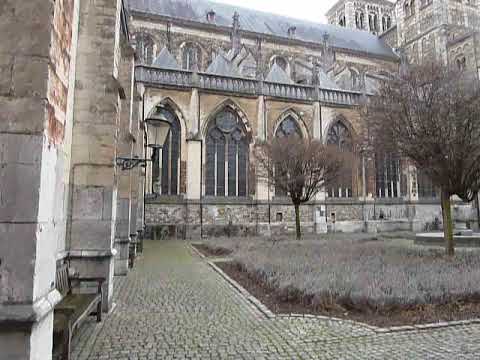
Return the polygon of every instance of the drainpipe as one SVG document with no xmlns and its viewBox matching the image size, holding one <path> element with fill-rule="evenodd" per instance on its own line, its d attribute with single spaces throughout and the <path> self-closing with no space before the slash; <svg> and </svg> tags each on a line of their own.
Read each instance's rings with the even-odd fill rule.
<svg viewBox="0 0 480 360">
<path fill-rule="evenodd" d="M 201 239 L 203 239 L 203 201 L 204 197 L 203 192 L 203 166 L 204 168 L 203 161 L 203 140 L 200 140 L 201 150 L 201 154 L 200 183 L 200 192 L 201 190 L 200 197 L 200 217 L 201 235 Z"/>
<path fill-rule="evenodd" d="M 477 194 L 477 207 L 476 205 L 477 209 L 477 224 L 479 228 L 480 231 L 480 194 Z"/>
<path fill-rule="evenodd" d="M 143 236 L 145 236 L 146 228 L 146 202 L 147 180 L 147 173 L 148 175 L 147 168 L 148 164 L 146 163 L 144 180 L 143 195 L 143 232 L 144 232 Z M 148 154 L 147 150 L 148 146 L 147 142 L 148 142 L 147 134 L 145 126 L 145 102 L 144 93 L 142 96 L 142 122 L 144 125 L 144 157 L 146 158 L 147 154 Z"/>
</svg>

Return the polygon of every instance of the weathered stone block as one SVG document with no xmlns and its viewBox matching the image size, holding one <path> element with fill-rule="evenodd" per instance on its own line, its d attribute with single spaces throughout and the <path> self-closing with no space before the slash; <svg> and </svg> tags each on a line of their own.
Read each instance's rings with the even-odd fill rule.
<svg viewBox="0 0 480 360">
<path fill-rule="evenodd" d="M 7 302 L 31 302 L 33 299 L 33 287 L 35 264 L 32 260 L 35 256 L 36 246 L 36 238 L 37 224 L 4 224 L 0 223 L 0 303 Z"/>
<path fill-rule="evenodd" d="M 0 95 L 2 96 L 9 95 L 12 89 L 12 83 L 13 61 L 13 56 L 6 54 L 1 54 L 0 57 Z"/>
<path fill-rule="evenodd" d="M 43 132 L 45 119 L 45 109 L 46 101 L 40 98 L 10 98 L 0 97 L 0 109 L 2 109 L 2 117 L 0 123 L 0 132 L 18 132 L 30 134 L 38 134 Z"/>
<path fill-rule="evenodd" d="M 40 173 L 41 169 L 40 164 L 4 164 L 0 166 L 0 222 L 36 222 L 38 214 L 39 204 L 40 182 Z"/>
<path fill-rule="evenodd" d="M 104 201 L 103 196 L 104 195 L 103 188 L 99 187 L 83 187 L 85 186 L 77 187 L 79 186 L 73 188 L 73 205 L 72 218 L 75 220 L 96 220 L 94 219 L 102 220 L 102 210 Z"/>
<path fill-rule="evenodd" d="M 12 78 L 13 86 L 13 95 L 20 97 L 46 97 L 48 85 L 49 58 L 36 58 L 21 56 L 16 56 L 14 62 Z"/>
<path fill-rule="evenodd" d="M 0 43 L 0 53 L 11 53 L 47 57 L 49 54 L 50 39 L 52 24 L 51 20 L 53 15 L 53 2 L 38 0 L 21 1 L 11 0 L 5 0 L 0 5 L 0 10 L 2 14 L 0 18 L 0 32 L 2 40 Z"/>
<path fill-rule="evenodd" d="M 111 233 L 112 225 L 111 221 L 99 220 L 72 220 L 72 226 L 71 249 L 85 250 L 106 249 L 111 249 Z"/>
<path fill-rule="evenodd" d="M 41 135 L 6 134 L 0 134 L 0 164 L 12 163 L 31 164 L 36 164 L 40 163 L 42 156 L 43 136 Z"/>
<path fill-rule="evenodd" d="M 103 191 L 103 199 L 102 216 L 102 220 L 112 220 L 112 216 L 113 196 L 113 190 L 108 188 L 104 188 Z"/>
</svg>

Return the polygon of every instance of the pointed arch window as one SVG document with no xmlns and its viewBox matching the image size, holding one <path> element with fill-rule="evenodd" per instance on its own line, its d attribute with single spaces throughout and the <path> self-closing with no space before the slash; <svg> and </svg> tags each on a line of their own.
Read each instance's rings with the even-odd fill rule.
<svg viewBox="0 0 480 360">
<path fill-rule="evenodd" d="M 230 109 L 225 109 L 219 113 L 211 123 L 207 131 L 206 142 L 206 196 L 212 196 L 223 197 L 227 196 L 232 197 L 243 197 L 247 196 L 247 180 L 249 157 L 249 144 L 244 127 L 237 113 Z"/>
<path fill-rule="evenodd" d="M 375 156 L 376 176 L 376 194 L 378 198 L 399 198 L 402 196 L 401 191 L 401 167 L 400 158 L 394 154 L 389 153 L 385 154 L 378 154 Z"/>
<path fill-rule="evenodd" d="M 428 175 L 425 170 L 420 170 L 419 169 L 417 178 L 418 190 L 418 194 L 419 198 L 424 199 L 435 199 L 439 197 L 439 193 L 437 189 L 434 185 L 431 179 Z"/>
<path fill-rule="evenodd" d="M 466 58 L 464 55 L 461 55 L 456 58 L 456 64 L 459 71 L 465 71 L 466 67 L 467 67 L 467 63 Z"/>
<path fill-rule="evenodd" d="M 136 45 L 136 50 L 139 57 L 139 61 L 144 64 L 149 65 L 153 64 L 154 56 L 154 42 L 151 36 L 147 34 L 143 33 L 139 33 L 134 36 Z"/>
<path fill-rule="evenodd" d="M 287 72 L 288 68 L 288 62 L 284 57 L 280 56 L 275 56 L 275 57 L 273 60 L 273 64 L 276 64 L 280 67 L 285 71 Z"/>
<path fill-rule="evenodd" d="M 182 68 L 186 70 L 192 71 L 196 65 L 199 71 L 202 67 L 202 52 L 199 46 L 195 44 L 191 43 L 186 43 L 183 48 L 182 57 Z"/>
<path fill-rule="evenodd" d="M 353 153 L 353 139 L 350 131 L 342 121 L 338 120 L 330 127 L 327 136 L 327 144 L 337 146 L 342 152 L 349 153 Z M 337 185 L 329 187 L 327 190 L 328 197 L 335 198 L 353 198 L 353 180 L 352 167 L 348 164 L 343 167 Z"/>
<path fill-rule="evenodd" d="M 159 127 L 167 125 L 168 129 L 165 139 L 160 143 L 154 139 L 151 145 L 152 149 L 152 193 L 166 196 L 179 194 L 179 183 L 181 144 L 181 127 L 180 122 L 174 111 L 167 106 L 162 106 L 157 108 L 156 114 L 154 115 L 155 119 L 163 119 L 148 124 L 148 130 L 149 134 L 155 133 Z"/>
<path fill-rule="evenodd" d="M 384 32 L 390 29 L 391 25 L 391 17 L 388 15 L 384 15 L 382 19 L 382 31 Z"/>
<path fill-rule="evenodd" d="M 292 136 L 302 138 L 301 130 L 296 119 L 292 115 L 288 115 L 285 119 L 281 121 L 275 132 L 275 137 L 280 139 Z M 285 191 L 275 188 L 275 196 L 280 197 L 284 197 L 288 195 Z"/>
<path fill-rule="evenodd" d="M 283 120 L 282 121 L 276 130 L 275 135 L 278 138 L 282 138 L 290 136 L 295 136 L 302 137 L 301 131 L 297 121 L 293 116 L 289 115 Z"/>
<path fill-rule="evenodd" d="M 363 11 L 358 11 L 357 10 L 355 19 L 356 21 L 356 27 L 359 29 L 364 29 L 365 25 L 364 23 L 365 21 L 365 17 Z"/>
</svg>

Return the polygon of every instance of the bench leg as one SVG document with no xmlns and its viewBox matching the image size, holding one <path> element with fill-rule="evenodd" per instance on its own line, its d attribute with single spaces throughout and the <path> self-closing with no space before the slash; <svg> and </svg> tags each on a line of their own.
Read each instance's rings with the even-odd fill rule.
<svg viewBox="0 0 480 360">
<path fill-rule="evenodd" d="M 97 319 L 97 322 L 101 322 L 102 320 L 102 301 L 100 301 L 97 305 L 97 311 L 96 315 Z"/>
</svg>

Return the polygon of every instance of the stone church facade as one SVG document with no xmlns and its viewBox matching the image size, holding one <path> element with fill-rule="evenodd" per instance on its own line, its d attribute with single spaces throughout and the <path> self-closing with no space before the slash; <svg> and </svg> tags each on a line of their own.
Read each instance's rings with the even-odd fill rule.
<svg viewBox="0 0 480 360">
<path fill-rule="evenodd" d="M 114 275 L 125 275 L 137 236 L 147 231 L 150 235 L 197 239 L 202 236 L 286 233 L 292 229 L 293 210 L 287 198 L 256 177 L 255 144 L 294 132 L 303 137 L 348 147 L 354 155 L 355 163 L 335 185 L 301 208 L 304 229 L 314 234 L 329 231 L 384 231 L 398 229 L 420 229 L 440 218 L 440 207 L 432 183 L 407 161 L 388 153 L 369 158 L 355 143 L 364 136 L 365 129 L 358 109 L 361 99 L 374 93 L 378 83 L 397 70 L 402 58 L 419 59 L 434 53 L 445 61 L 479 73 L 478 5 L 472 1 L 409 1 L 408 10 L 403 1 L 391 6 L 383 1 L 342 1 L 329 12 L 330 25 L 315 24 L 201 0 L 100 0 L 6 1 L 1 6 L 4 15 L 0 21 L 0 101 L 2 112 L 0 130 L 0 359 L 51 359 L 54 308 L 62 298 L 56 287 L 56 270 L 65 265 L 82 277 L 103 277 L 104 311 L 112 309 Z"/>
<path fill-rule="evenodd" d="M 205 1 L 181 3 L 166 1 L 131 0 L 130 5 L 133 37 L 139 54 L 135 80 L 141 89 L 145 121 L 163 112 L 175 120 L 175 132 L 167 140 L 168 150 L 154 140 L 155 125 L 147 126 L 148 158 L 154 160 L 147 165 L 146 225 L 153 232 L 184 238 L 238 234 L 251 235 L 289 232 L 293 230 L 294 214 L 289 199 L 276 193 L 274 188 L 257 180 L 253 148 L 255 144 L 274 138 L 284 126 L 294 127 L 304 137 L 330 143 L 357 142 L 366 134 L 358 106 L 363 96 L 373 95 L 379 82 L 397 69 L 403 56 L 413 63 L 431 55 L 476 70 L 478 66 L 476 32 L 466 26 L 461 36 L 458 24 L 452 24 L 450 15 L 426 27 L 424 20 L 432 10 L 444 12 L 434 0 L 424 4 L 409 3 L 405 6 L 387 1 L 338 1 L 327 14 L 330 25 L 315 24 Z M 438 196 L 429 179 L 407 161 L 390 154 L 367 157 L 358 146 L 351 149 L 356 160 L 351 172 L 334 189 L 327 189 L 314 201 L 302 207 L 302 222 L 307 232 L 350 231 L 420 230 L 437 223 L 441 216 Z M 448 9 L 459 8 L 472 25 L 480 10 L 472 3 L 460 2 Z M 452 39 L 444 44 L 438 41 L 430 48 L 434 34 L 447 31 Z M 222 121 L 231 116 L 232 129 L 222 129 Z M 231 136 L 236 130 L 238 139 L 232 142 Z"/>
</svg>

